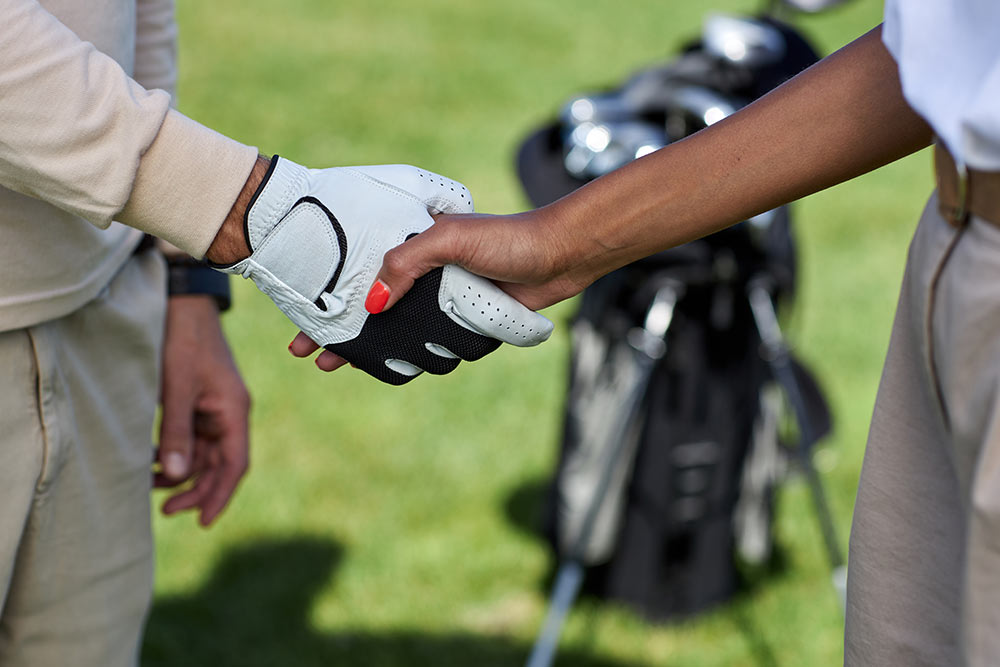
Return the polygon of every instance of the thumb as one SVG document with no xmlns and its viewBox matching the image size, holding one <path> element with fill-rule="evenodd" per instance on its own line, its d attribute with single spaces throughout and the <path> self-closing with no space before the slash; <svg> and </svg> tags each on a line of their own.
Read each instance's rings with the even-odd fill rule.
<svg viewBox="0 0 1000 667">
<path fill-rule="evenodd" d="M 165 383 L 162 407 L 158 457 L 165 477 L 173 481 L 181 481 L 187 478 L 190 472 L 194 435 L 194 409 L 193 392 L 180 390 L 176 387 L 172 389 L 169 384 Z"/>
<path fill-rule="evenodd" d="M 366 298 L 365 307 L 370 314 L 377 314 L 390 308 L 410 290 L 416 280 L 434 268 L 455 262 L 458 256 L 449 232 L 450 225 L 444 225 L 438 220 L 435 225 L 424 232 L 411 238 L 384 254 L 382 265 Z"/>
</svg>

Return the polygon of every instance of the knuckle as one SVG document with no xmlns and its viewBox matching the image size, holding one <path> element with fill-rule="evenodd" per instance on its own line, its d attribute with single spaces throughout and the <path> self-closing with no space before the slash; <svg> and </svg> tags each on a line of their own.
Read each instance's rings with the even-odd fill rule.
<svg viewBox="0 0 1000 667">
<path fill-rule="evenodd" d="M 248 411 L 252 404 L 252 397 L 246 385 L 239 376 L 236 376 L 233 381 L 226 389 L 224 394 L 228 403 L 241 410 Z"/>
<path fill-rule="evenodd" d="M 241 446 L 234 454 L 231 461 L 232 468 L 241 474 L 248 470 L 250 463 L 249 448 L 245 446 Z"/>
<path fill-rule="evenodd" d="M 181 450 L 186 448 L 192 436 L 192 431 L 187 425 L 175 423 L 170 423 L 164 422 L 161 429 L 161 444 L 162 448 L 172 451 Z"/>
<path fill-rule="evenodd" d="M 246 386 L 241 384 L 240 388 L 237 392 L 237 400 L 239 404 L 244 411 L 249 411 L 253 403 L 253 399 Z"/>
<path fill-rule="evenodd" d="M 383 264 L 387 272 L 394 276 L 402 276 L 407 274 L 408 262 L 404 252 L 399 246 L 389 251 L 385 256 L 383 260 Z"/>
</svg>

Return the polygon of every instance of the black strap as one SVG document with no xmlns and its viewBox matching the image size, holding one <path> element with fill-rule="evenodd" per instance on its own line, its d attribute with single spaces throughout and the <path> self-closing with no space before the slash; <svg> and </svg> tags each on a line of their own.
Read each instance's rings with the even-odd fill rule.
<svg viewBox="0 0 1000 667">
<path fill-rule="evenodd" d="M 178 259 L 168 258 L 168 296 L 197 295 L 206 295 L 214 298 L 221 313 L 230 308 L 232 303 L 229 276 L 211 268 L 207 264 L 188 258 Z"/>
</svg>

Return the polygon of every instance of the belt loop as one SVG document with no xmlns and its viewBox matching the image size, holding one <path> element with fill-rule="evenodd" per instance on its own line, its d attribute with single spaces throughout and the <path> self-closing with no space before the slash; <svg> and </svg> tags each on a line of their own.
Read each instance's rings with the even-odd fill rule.
<svg viewBox="0 0 1000 667">
<path fill-rule="evenodd" d="M 955 216 L 957 221 L 963 224 L 967 221 L 968 211 L 969 189 L 969 174 L 967 166 L 963 159 L 953 158 L 955 164 L 957 175 L 957 198 Z"/>
<path fill-rule="evenodd" d="M 969 171 L 964 161 L 957 161 L 946 148 L 940 137 L 935 137 L 934 155 L 935 173 L 939 197 L 939 209 L 941 214 L 952 226 L 961 227 L 968 221 L 969 199 Z"/>
</svg>

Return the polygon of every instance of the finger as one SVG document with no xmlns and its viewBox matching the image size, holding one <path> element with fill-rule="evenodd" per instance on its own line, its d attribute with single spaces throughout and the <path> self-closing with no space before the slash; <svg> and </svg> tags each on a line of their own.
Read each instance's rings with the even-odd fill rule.
<svg viewBox="0 0 1000 667">
<path fill-rule="evenodd" d="M 316 362 L 317 367 L 326 372 L 331 372 L 343 366 L 348 363 L 347 361 L 338 355 L 328 350 L 324 350 L 316 359 L 315 364 Z"/>
<path fill-rule="evenodd" d="M 314 353 L 320 346 L 316 343 L 303 332 L 299 332 L 290 344 L 289 349 L 292 355 L 300 358 L 307 357 Z"/>
<path fill-rule="evenodd" d="M 245 456 L 241 456 L 231 459 L 225 458 L 222 464 L 212 470 L 211 482 L 206 488 L 200 502 L 201 512 L 199 519 L 202 526 L 208 526 L 219 516 L 228 504 L 248 468 L 248 463 Z"/>
<path fill-rule="evenodd" d="M 423 202 L 430 213 L 471 213 L 474 209 L 473 199 L 468 189 L 462 184 L 439 174 L 415 167 L 398 165 L 376 165 L 370 166 L 353 167 L 352 170 L 363 173 L 370 177 L 393 185 L 404 190 Z"/>
<path fill-rule="evenodd" d="M 494 281 L 496 285 L 530 310 L 537 311 L 546 308 L 578 294 L 583 289 L 567 281 L 553 281 L 541 284 L 528 284 L 499 281 Z"/>
<path fill-rule="evenodd" d="M 155 471 L 153 477 L 153 484 L 154 488 L 174 488 L 186 482 L 186 479 L 179 480 L 168 477 L 161 471 Z"/>
<path fill-rule="evenodd" d="M 208 526 L 214 521 L 227 505 L 248 468 L 249 462 L 249 446 L 248 405 L 232 404 L 229 409 L 221 412 L 213 422 L 218 429 L 215 433 L 218 437 L 212 439 L 215 446 L 210 449 L 209 465 L 212 473 L 211 483 L 202 499 L 200 521 L 203 526 Z"/>
<path fill-rule="evenodd" d="M 165 377 L 163 393 L 159 443 L 157 454 L 163 476 L 170 480 L 181 481 L 190 475 L 194 432 L 193 420 L 195 395 L 190 382 L 186 382 L 183 378 L 173 378 Z"/>
<path fill-rule="evenodd" d="M 382 265 L 364 303 L 368 313 L 377 314 L 392 307 L 412 286 L 415 280 L 435 268 L 458 260 L 458 249 L 453 246 L 452 234 L 448 230 L 452 225 L 436 222 L 433 227 L 387 252 L 384 256 Z"/>
<path fill-rule="evenodd" d="M 209 466 L 208 460 L 212 445 L 206 439 L 206 421 L 200 413 L 195 416 L 195 427 L 196 433 L 189 468 L 189 472 L 186 478 L 178 480 L 168 477 L 163 473 L 162 466 L 158 461 L 154 471 L 153 484 L 155 488 L 175 488 L 190 481 L 206 470 Z"/>
<path fill-rule="evenodd" d="M 554 327 L 553 323 L 543 316 L 530 310 L 490 281 L 454 265 L 449 265 L 444 268 L 441 299 L 448 305 L 450 316 L 466 326 L 487 336 L 520 347 L 534 346 L 548 339 Z"/>
<path fill-rule="evenodd" d="M 180 512 L 201 507 L 210 490 L 214 483 L 216 472 L 210 469 L 202 473 L 198 478 L 193 487 L 173 495 L 166 500 L 161 508 L 162 513 L 167 516 Z"/>
</svg>

